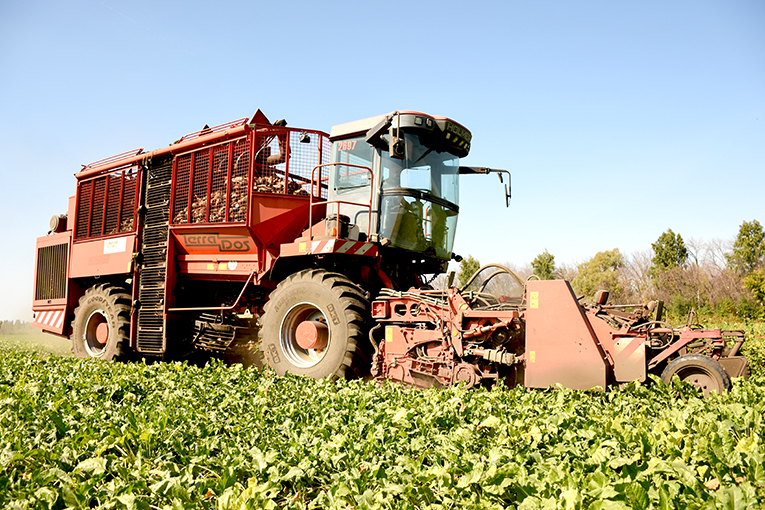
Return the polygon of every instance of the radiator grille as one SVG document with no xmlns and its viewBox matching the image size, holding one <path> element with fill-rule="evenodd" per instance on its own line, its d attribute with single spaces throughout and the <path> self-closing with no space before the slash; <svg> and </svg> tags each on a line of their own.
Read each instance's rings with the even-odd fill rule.
<svg viewBox="0 0 765 510">
<path fill-rule="evenodd" d="M 43 300 L 62 299 L 66 297 L 68 242 L 63 244 L 38 248 L 37 269 L 37 276 L 35 294 L 35 300 Z"/>
<path fill-rule="evenodd" d="M 127 168 L 79 182 L 77 192 L 75 239 L 83 239 L 134 231 L 134 219 L 137 203 L 137 194 L 139 175 L 136 166 Z"/>
</svg>

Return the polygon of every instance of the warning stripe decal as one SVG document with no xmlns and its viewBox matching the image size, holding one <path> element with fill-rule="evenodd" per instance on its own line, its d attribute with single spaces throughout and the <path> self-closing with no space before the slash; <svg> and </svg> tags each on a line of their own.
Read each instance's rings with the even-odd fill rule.
<svg viewBox="0 0 765 510">
<path fill-rule="evenodd" d="M 330 240 L 316 241 L 312 241 L 311 252 L 314 253 L 337 253 L 363 255 L 370 251 L 374 246 L 375 244 L 357 241 L 346 241 L 335 239 Z"/>
<path fill-rule="evenodd" d="M 328 239 L 310 241 L 310 245 L 305 242 L 294 243 L 281 246 L 281 256 L 290 256 L 312 254 L 328 254 L 333 253 L 364 256 L 362 255 L 375 256 L 377 253 L 376 245 L 370 242 L 347 240 L 334 238 Z"/>
<path fill-rule="evenodd" d="M 50 328 L 60 329 L 62 327 L 65 315 L 64 308 L 44 311 L 38 313 L 37 311 L 34 322 L 38 325 Z"/>
</svg>

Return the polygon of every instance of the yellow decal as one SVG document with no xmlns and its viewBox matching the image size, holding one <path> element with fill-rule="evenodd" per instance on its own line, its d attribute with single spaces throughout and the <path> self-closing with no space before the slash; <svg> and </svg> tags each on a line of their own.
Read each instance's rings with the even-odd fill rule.
<svg viewBox="0 0 765 510">
<path fill-rule="evenodd" d="M 392 342 L 393 340 L 393 329 L 391 326 L 387 326 L 385 330 L 386 343 L 387 342 Z"/>
<path fill-rule="evenodd" d="M 464 304 L 460 304 L 458 308 L 461 310 L 464 310 L 468 308 L 468 305 L 463 303 Z"/>
<path fill-rule="evenodd" d="M 539 293 L 538 291 L 534 291 L 530 293 L 530 308 L 533 309 L 537 309 L 539 306 Z"/>
<path fill-rule="evenodd" d="M 530 357 L 529 355 L 530 363 L 535 363 L 535 351 L 530 351 Z"/>
<path fill-rule="evenodd" d="M 305 253 L 307 250 L 307 243 L 305 242 L 300 242 L 299 245 L 298 249 L 299 253 Z"/>
<path fill-rule="evenodd" d="M 208 263 L 207 266 L 207 270 L 216 270 L 216 264 L 214 263 Z"/>
</svg>

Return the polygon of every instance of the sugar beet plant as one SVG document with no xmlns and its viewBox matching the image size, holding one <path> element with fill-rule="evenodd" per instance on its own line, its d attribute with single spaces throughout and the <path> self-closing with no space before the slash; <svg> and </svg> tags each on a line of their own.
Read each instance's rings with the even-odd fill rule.
<svg viewBox="0 0 765 510">
<path fill-rule="evenodd" d="M 5 508 L 243 509 L 250 508 L 564 508 L 568 509 L 653 508 L 747 508 L 765 502 L 765 456 L 763 452 L 765 393 L 762 378 L 735 382 L 731 392 L 705 400 L 696 397 L 691 386 L 632 385 L 603 392 L 554 389 L 545 391 L 444 389 L 425 391 L 357 382 L 330 383 L 211 363 L 201 368 L 184 364 L 113 364 L 4 351 L 0 360 L 0 507 Z"/>
</svg>

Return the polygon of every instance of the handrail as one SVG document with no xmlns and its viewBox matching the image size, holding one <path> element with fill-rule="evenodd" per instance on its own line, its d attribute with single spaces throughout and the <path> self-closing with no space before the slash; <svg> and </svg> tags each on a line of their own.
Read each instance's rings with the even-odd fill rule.
<svg viewBox="0 0 765 510">
<path fill-rule="evenodd" d="M 226 129 L 237 127 L 246 124 L 248 119 L 247 117 L 220 124 L 212 127 L 206 126 L 202 129 L 182 136 L 177 142 L 181 142 L 193 139 L 202 136 L 217 133 Z"/>
<path fill-rule="evenodd" d="M 337 214 L 339 223 L 340 209 L 340 204 L 345 203 L 349 205 L 356 205 L 369 208 L 368 217 L 368 228 L 371 228 L 372 203 L 374 187 L 374 175 L 370 167 L 347 163 L 339 163 L 327 163 L 318 165 L 313 168 L 311 176 L 311 191 L 309 203 L 309 237 L 312 237 L 313 231 L 313 219 L 312 221 L 315 194 L 314 185 L 321 180 L 321 171 L 319 175 L 319 180 L 316 179 L 316 171 L 329 166 L 344 166 L 362 169 L 368 171 L 370 175 L 370 197 L 369 204 L 363 204 L 338 200 L 334 201 L 325 201 L 320 203 L 326 205 L 332 203 L 337 203 L 338 207 Z M 319 193 L 321 189 L 321 184 L 319 184 Z M 337 230 L 339 235 L 340 229 Z"/>
<path fill-rule="evenodd" d="M 84 170 L 95 167 L 110 163 L 115 163 L 128 158 L 139 155 L 143 153 L 143 148 L 140 148 L 128 151 L 110 157 L 95 161 L 83 166 L 82 170 Z"/>
</svg>

